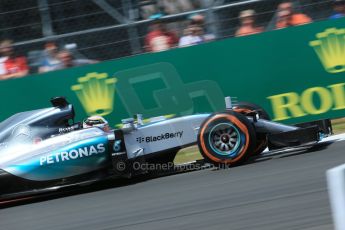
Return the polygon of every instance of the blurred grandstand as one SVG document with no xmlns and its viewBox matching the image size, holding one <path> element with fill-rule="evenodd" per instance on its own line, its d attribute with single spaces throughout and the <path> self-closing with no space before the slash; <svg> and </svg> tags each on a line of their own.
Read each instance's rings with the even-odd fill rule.
<svg viewBox="0 0 345 230">
<path fill-rule="evenodd" d="M 136 54 L 144 52 L 144 39 L 151 21 L 150 16 L 159 12 L 163 15 L 162 20 L 168 23 L 171 28 L 181 37 L 189 16 L 197 13 L 205 16 L 207 30 L 213 33 L 217 39 L 221 39 L 233 36 L 238 26 L 238 16 L 240 11 L 248 9 L 255 9 L 257 16 L 257 23 L 267 30 L 273 29 L 277 6 L 282 1 L 272 0 L 247 0 L 243 1 L 225 0 L 24 0 L 0 0 L 0 40 L 7 39 L 13 40 L 17 51 L 28 58 L 32 73 L 37 70 L 38 61 L 45 42 L 54 41 L 60 46 L 71 50 L 76 57 L 100 60 L 107 60 Z M 295 2 L 296 9 L 308 15 L 315 21 L 328 18 L 332 11 L 332 0 L 301 0 Z"/>
</svg>

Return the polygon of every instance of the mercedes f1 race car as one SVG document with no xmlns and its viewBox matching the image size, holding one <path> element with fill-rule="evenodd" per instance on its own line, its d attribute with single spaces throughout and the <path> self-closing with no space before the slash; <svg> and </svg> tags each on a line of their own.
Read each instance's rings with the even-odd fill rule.
<svg viewBox="0 0 345 230">
<path fill-rule="evenodd" d="M 19 113 L 0 123 L 0 201 L 47 192 L 73 185 L 85 184 L 115 177 L 131 177 L 148 173 L 140 169 L 134 169 L 133 164 L 153 163 L 157 164 L 173 162 L 176 154 L 181 148 L 197 144 L 202 155 L 206 161 L 217 166 L 222 165 L 234 166 L 244 163 L 252 156 L 261 154 L 266 148 L 274 149 L 318 143 L 323 137 L 333 134 L 330 120 L 324 120 L 292 126 L 285 125 L 270 121 L 268 114 L 260 107 L 249 103 L 239 103 L 233 106 L 230 98 L 226 98 L 226 109 L 222 112 L 192 115 L 167 119 L 163 118 L 155 119 L 148 123 L 144 123 L 141 115 L 122 121 L 122 128 L 106 131 L 97 127 L 83 128 L 80 123 L 74 123 L 75 112 L 72 105 L 64 97 L 58 97 L 51 100 L 53 106 L 49 108 Z"/>
</svg>

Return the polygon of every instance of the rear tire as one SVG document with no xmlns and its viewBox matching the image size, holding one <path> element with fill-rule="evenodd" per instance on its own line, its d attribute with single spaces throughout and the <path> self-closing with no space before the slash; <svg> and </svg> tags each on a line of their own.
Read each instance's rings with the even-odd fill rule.
<svg viewBox="0 0 345 230">
<path fill-rule="evenodd" d="M 198 147 L 203 157 L 208 161 L 217 165 L 227 164 L 232 166 L 240 164 L 247 160 L 248 158 L 253 152 L 256 145 L 256 136 L 254 128 L 250 121 L 243 115 L 232 111 L 228 111 L 224 112 L 212 114 L 209 118 L 204 121 L 200 128 L 198 136 Z"/>
</svg>

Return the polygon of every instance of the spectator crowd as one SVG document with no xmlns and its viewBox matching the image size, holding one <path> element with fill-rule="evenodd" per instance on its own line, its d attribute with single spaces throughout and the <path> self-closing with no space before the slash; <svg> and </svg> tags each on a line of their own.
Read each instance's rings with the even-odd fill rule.
<svg viewBox="0 0 345 230">
<path fill-rule="evenodd" d="M 44 46 L 44 50 L 40 53 L 40 57 L 38 58 L 39 64 L 38 72 L 43 73 L 73 67 L 89 64 L 98 63 L 94 60 L 84 59 L 78 59 L 74 58 L 71 52 L 67 49 L 62 49 L 60 50 L 54 41 L 47 41 Z M 27 58 L 16 53 L 13 47 L 13 42 L 10 40 L 5 40 L 0 43 L 0 80 L 5 80 L 15 78 L 20 78 L 26 76 L 30 71 Z"/>
<path fill-rule="evenodd" d="M 173 30 L 169 29 L 167 25 L 162 18 L 163 14 L 155 14 L 150 17 L 152 21 L 150 25 L 149 30 L 144 39 L 144 49 L 148 52 L 158 52 L 177 47 L 183 47 L 195 45 L 211 41 L 217 39 L 216 35 L 209 31 L 205 21 L 205 16 L 201 14 L 193 14 L 188 17 L 188 21 L 180 37 Z M 76 58 L 74 54 L 71 50 L 64 48 L 63 49 L 58 46 L 56 41 L 47 41 L 39 55 L 37 72 L 41 73 L 90 64 L 97 63 L 97 61 L 88 59 Z M 27 57 L 18 55 L 13 47 L 13 42 L 7 39 L 0 42 L 0 80 L 4 80 L 23 77 L 27 75 L 31 72 L 29 67 Z M 296 9 L 291 1 L 284 1 L 278 5 L 274 20 L 274 28 L 279 29 L 306 24 L 313 22 L 312 18 Z M 235 33 L 235 37 L 246 36 L 261 33 L 265 31 L 265 27 L 258 25 L 257 20 L 258 15 L 254 9 L 247 9 L 238 14 L 239 25 Z M 334 13 L 328 18 L 333 19 L 341 18 L 345 16 L 345 0 L 333 0 L 333 5 Z"/>
</svg>

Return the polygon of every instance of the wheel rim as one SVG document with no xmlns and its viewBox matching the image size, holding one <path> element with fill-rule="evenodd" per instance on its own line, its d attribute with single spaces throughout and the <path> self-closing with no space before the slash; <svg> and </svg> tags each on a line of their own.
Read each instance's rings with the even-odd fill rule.
<svg viewBox="0 0 345 230">
<path fill-rule="evenodd" d="M 232 157 L 237 155 L 239 151 L 238 151 L 241 145 L 241 143 L 244 137 L 243 136 L 238 129 L 238 128 L 231 124 L 227 123 L 220 123 L 213 127 L 209 133 L 209 140 L 210 146 L 214 152 L 220 155 L 224 156 L 228 156 Z"/>
</svg>

